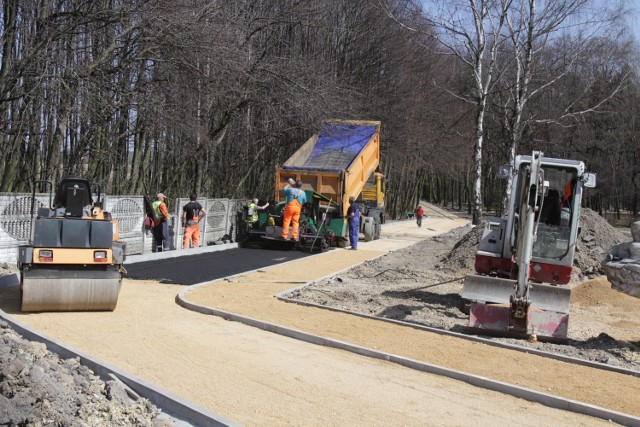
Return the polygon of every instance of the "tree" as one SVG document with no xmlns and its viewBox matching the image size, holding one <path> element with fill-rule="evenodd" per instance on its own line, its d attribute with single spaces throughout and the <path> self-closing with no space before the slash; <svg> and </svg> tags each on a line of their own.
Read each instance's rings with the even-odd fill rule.
<svg viewBox="0 0 640 427">
<path fill-rule="evenodd" d="M 440 53 L 444 55 L 452 55 L 466 66 L 472 85 L 461 90 L 449 92 L 454 96 L 473 105 L 475 110 L 474 127 L 474 154 L 473 205 L 472 212 L 474 225 L 480 224 L 483 209 L 481 184 L 482 180 L 482 155 L 485 131 L 484 127 L 487 104 L 491 92 L 496 81 L 494 74 L 502 72 L 496 68 L 499 50 L 506 40 L 504 31 L 506 17 L 511 1 L 479 0 L 469 0 L 464 3 L 454 3 L 444 0 L 434 0 L 426 2 L 427 8 L 423 16 L 433 31 L 428 34 L 438 42 L 439 46 L 443 49 Z"/>
<path fill-rule="evenodd" d="M 525 109 L 529 101 L 563 80 L 564 76 L 573 71 L 575 65 L 585 58 L 591 48 L 601 42 L 601 38 L 595 36 L 607 26 L 615 23 L 621 15 L 620 11 L 613 13 L 600 9 L 593 11 L 587 10 L 592 0 L 502 0 L 503 4 L 509 3 L 506 18 L 509 42 L 505 47 L 504 61 L 508 63 L 500 78 L 506 83 L 501 86 L 507 90 L 507 95 L 502 97 L 503 102 L 497 106 L 502 112 L 507 140 L 508 162 L 513 165 L 522 137 L 523 125 L 530 120 L 566 120 L 571 116 L 575 117 L 595 112 L 617 93 L 625 79 L 621 80 L 619 85 L 587 105 L 581 110 L 567 111 L 556 117 L 544 117 L 544 111 L 537 110 L 528 118 L 524 118 Z M 510 179 L 506 186 L 504 205 L 505 210 L 511 192 Z M 564 101 L 564 106 L 576 100 L 571 98 Z M 561 39 L 563 43 L 553 43 Z M 551 64 L 552 68 L 544 67 Z"/>
</svg>

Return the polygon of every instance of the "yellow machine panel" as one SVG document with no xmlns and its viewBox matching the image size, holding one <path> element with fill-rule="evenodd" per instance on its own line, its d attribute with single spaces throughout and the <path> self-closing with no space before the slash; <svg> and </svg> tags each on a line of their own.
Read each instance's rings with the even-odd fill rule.
<svg viewBox="0 0 640 427">
<path fill-rule="evenodd" d="M 34 248 L 33 253 L 33 264 L 71 264 L 75 265 L 78 264 L 87 265 L 91 264 L 100 265 L 109 265 L 113 263 L 112 249 L 60 248 Z"/>
</svg>

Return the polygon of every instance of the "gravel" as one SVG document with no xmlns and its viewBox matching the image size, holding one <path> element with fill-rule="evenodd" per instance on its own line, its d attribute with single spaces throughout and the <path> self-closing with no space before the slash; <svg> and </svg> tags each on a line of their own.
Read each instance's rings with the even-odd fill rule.
<svg viewBox="0 0 640 427">
<path fill-rule="evenodd" d="M 464 276 L 473 272 L 474 259 L 482 231 L 481 227 L 461 227 L 443 235 L 433 237 L 404 249 L 390 253 L 286 295 L 292 299 L 364 314 L 418 324 L 467 334 L 468 315 L 461 294 Z M 640 321 L 640 301 L 611 290 L 599 264 L 611 246 L 629 240 L 621 232 L 615 229 L 593 211 L 584 208 L 581 218 L 581 230 L 578 241 L 571 286 L 572 296 L 568 341 L 564 343 L 530 343 L 525 340 L 485 337 L 490 339 L 640 371 L 640 343 L 637 331 L 637 323 L 630 322 L 629 328 L 620 333 L 621 338 L 614 338 L 612 331 L 620 332 L 620 324 L 630 320 Z M 620 299 L 630 306 L 618 311 L 609 308 L 618 308 Z"/>
<path fill-rule="evenodd" d="M 360 265 L 340 274 L 291 293 L 289 298 L 366 314 L 465 333 L 468 316 L 465 312 L 465 302 L 460 295 L 464 275 L 472 271 L 474 257 L 481 233 L 480 228 L 462 227 Z M 119 381 L 104 382 L 76 359 L 63 360 L 47 350 L 43 344 L 25 340 L 13 331 L 6 322 L 0 320 L 0 425 L 17 426 L 171 426 L 160 410 L 144 399 L 131 400 Z M 599 332 L 588 320 L 583 326 L 570 326 L 570 338 L 566 344 L 534 343 L 514 339 L 494 338 L 501 341 L 610 364 L 640 371 L 640 342 L 617 339 L 606 333 Z M 591 279 L 601 280 L 600 261 L 609 248 L 628 239 L 591 211 L 585 210 L 581 218 L 582 226 L 575 263 L 574 283 L 581 283 Z M 581 291 L 579 301 L 589 318 L 588 308 L 615 299 L 618 294 L 596 283 Z M 0 265 L 0 275 L 13 272 L 9 266 Z M 611 322 L 620 321 L 614 317 Z"/>
<path fill-rule="evenodd" d="M 132 400 L 121 383 L 115 380 L 104 382 L 76 358 L 63 360 L 46 349 L 44 344 L 26 340 L 13 331 L 6 322 L 0 320 L 0 425 L 15 426 L 171 426 L 170 421 L 161 418 L 161 411 L 144 399 Z"/>
</svg>

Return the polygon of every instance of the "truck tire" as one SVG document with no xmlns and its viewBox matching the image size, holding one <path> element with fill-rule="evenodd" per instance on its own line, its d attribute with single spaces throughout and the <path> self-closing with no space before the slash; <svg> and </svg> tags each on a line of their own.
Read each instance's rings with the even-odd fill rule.
<svg viewBox="0 0 640 427">
<path fill-rule="evenodd" d="M 374 240 L 376 240 L 380 239 L 381 231 L 381 221 L 380 217 L 375 217 L 374 220 Z"/>
<path fill-rule="evenodd" d="M 364 222 L 363 229 L 364 237 L 364 241 L 367 242 L 371 241 L 375 239 L 375 221 L 373 217 L 365 217 L 363 218 Z"/>
</svg>

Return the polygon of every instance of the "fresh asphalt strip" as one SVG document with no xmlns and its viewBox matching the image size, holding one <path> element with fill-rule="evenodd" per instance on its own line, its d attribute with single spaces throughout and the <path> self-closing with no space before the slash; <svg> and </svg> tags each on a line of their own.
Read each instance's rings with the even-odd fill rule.
<svg viewBox="0 0 640 427">
<path fill-rule="evenodd" d="M 195 254 L 190 254 L 188 250 L 178 251 L 167 251 L 166 254 L 172 254 L 174 257 L 125 264 L 127 272 L 126 277 L 135 280 L 152 280 L 167 284 L 190 285 L 214 280 L 302 258 L 312 255 L 308 252 L 293 250 L 261 249 L 247 249 L 234 248 L 225 250 Z"/>
</svg>

